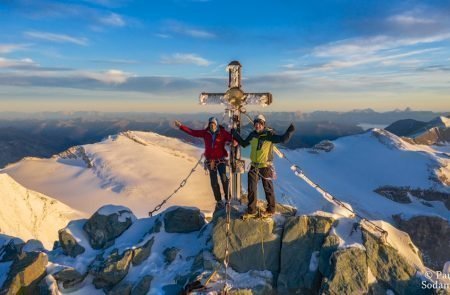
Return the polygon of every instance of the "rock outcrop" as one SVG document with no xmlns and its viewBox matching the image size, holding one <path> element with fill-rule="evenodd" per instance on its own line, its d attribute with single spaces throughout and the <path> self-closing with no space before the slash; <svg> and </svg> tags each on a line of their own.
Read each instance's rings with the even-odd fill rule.
<svg viewBox="0 0 450 295">
<path fill-rule="evenodd" d="M 166 232 L 171 233 L 188 233 L 200 230 L 205 224 L 205 220 L 198 208 L 177 207 L 168 209 L 164 215 L 164 227 Z"/>
<path fill-rule="evenodd" d="M 48 258 L 46 254 L 41 252 L 23 252 L 15 259 L 11 266 L 5 282 L 0 290 L 0 294 L 12 295 L 19 294 L 34 294 L 38 293 L 38 284 L 46 275 L 46 266 L 48 262 Z"/>
<path fill-rule="evenodd" d="M 419 247 L 423 255 L 424 263 L 431 268 L 437 270 L 442 270 L 446 262 L 450 260 L 450 225 L 448 221 L 439 217 L 427 216 L 416 216 L 406 220 L 399 215 L 395 215 L 393 218 L 398 228 L 408 233 L 415 245 Z"/>
<path fill-rule="evenodd" d="M 114 239 L 121 235 L 125 230 L 129 228 L 136 218 L 132 212 L 127 207 L 108 205 L 99 209 L 85 224 L 83 228 L 88 235 L 90 239 L 89 241 L 93 249 L 100 249 L 108 247 L 114 243 Z"/>
</svg>

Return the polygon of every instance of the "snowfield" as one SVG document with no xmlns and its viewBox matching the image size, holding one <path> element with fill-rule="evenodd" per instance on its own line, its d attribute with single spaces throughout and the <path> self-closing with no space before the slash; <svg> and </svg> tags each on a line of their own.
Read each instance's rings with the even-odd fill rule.
<svg viewBox="0 0 450 295">
<path fill-rule="evenodd" d="M 188 174 L 199 159 L 202 149 L 178 140 L 151 133 L 129 131 L 106 139 L 101 142 L 84 146 L 48 159 L 27 158 L 2 170 L 24 186 L 54 198 L 77 210 L 90 215 L 106 203 L 129 207 L 139 218 L 143 217 L 173 191 Z M 384 130 L 372 129 L 362 134 L 340 138 L 333 142 L 334 148 L 329 152 L 311 149 L 283 150 L 288 159 L 296 163 L 309 178 L 360 214 L 388 231 L 388 242 L 396 247 L 409 261 L 420 269 L 425 268 L 408 243 L 409 239 L 404 233 L 391 226 L 393 214 L 401 214 L 405 219 L 419 215 L 438 216 L 449 221 L 450 213 L 441 201 L 430 201 L 426 206 L 420 199 L 410 196 L 412 203 L 404 204 L 395 202 L 374 192 L 375 189 L 385 185 L 426 189 L 433 189 L 444 192 L 450 192 L 450 187 L 438 180 L 444 176 L 450 179 L 450 159 L 447 148 L 409 144 L 400 138 Z M 298 208 L 298 214 L 330 215 L 342 221 L 334 232 L 342 239 L 341 247 L 363 247 L 361 241 L 351 237 L 353 220 L 350 213 L 332 202 L 294 174 L 288 161 L 276 157 L 275 164 L 277 175 L 275 186 L 277 201 Z M 215 203 L 209 183 L 209 177 L 200 165 L 186 184 L 162 209 L 175 205 L 199 207 L 207 216 L 213 211 Z M 54 235 L 69 219 L 53 224 L 50 232 Z M 7 234 L 18 236 L 21 229 L 11 228 Z M 259 198 L 265 198 L 260 187 Z M 246 174 L 242 185 L 246 188 Z M 313 257 L 310 265 L 315 265 Z"/>
<path fill-rule="evenodd" d="M 66 226 L 69 221 L 73 219 L 81 218 L 83 214 L 56 200 L 34 191 L 28 190 L 19 184 L 7 174 L 0 174 L 0 194 L 1 198 L 0 215 L 0 233 L 20 238 L 26 241 L 30 239 L 39 239 L 47 249 L 51 249 L 54 241 L 58 239 L 58 230 Z"/>
</svg>

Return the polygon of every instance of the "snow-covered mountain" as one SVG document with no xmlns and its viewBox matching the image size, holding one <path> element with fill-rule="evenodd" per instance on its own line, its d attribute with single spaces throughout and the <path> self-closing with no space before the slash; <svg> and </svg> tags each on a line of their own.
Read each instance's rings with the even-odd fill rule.
<svg viewBox="0 0 450 295">
<path fill-rule="evenodd" d="M 450 214 L 450 145 L 430 146 L 413 144 L 385 130 L 373 129 L 365 133 L 341 138 L 332 142 L 324 142 L 313 149 L 283 150 L 288 159 L 296 164 L 309 178 L 364 217 L 372 221 L 388 233 L 387 246 L 378 252 L 374 250 L 371 240 L 357 219 L 295 175 L 289 162 L 279 158 L 274 159 L 277 175 L 275 185 L 277 201 L 297 208 L 296 216 L 275 216 L 272 222 L 244 223 L 234 216 L 231 248 L 235 252 L 230 273 L 236 286 L 258 288 L 282 274 L 277 280 L 287 288 L 299 279 L 289 277 L 292 265 L 282 259 L 283 255 L 308 263 L 309 272 L 329 277 L 329 283 L 322 282 L 321 288 L 333 288 L 333 279 L 327 269 L 321 269 L 319 253 L 326 252 L 321 243 L 336 243 L 341 255 L 351 255 L 343 261 L 359 261 L 362 269 L 371 269 L 362 280 L 364 284 L 363 289 L 379 280 L 387 280 L 390 289 L 407 295 L 406 286 L 396 285 L 395 281 L 403 278 L 389 278 L 400 269 L 408 270 L 407 280 L 414 280 L 414 269 L 423 274 L 429 266 L 436 271 L 448 267 L 449 262 Z M 218 212 L 209 226 L 203 215 L 193 209 L 171 209 L 156 217 L 136 219 L 128 209 L 118 206 L 108 206 L 96 211 L 105 204 L 114 204 L 128 207 L 139 217 L 143 217 L 166 197 L 174 191 L 195 165 L 201 154 L 201 149 L 178 140 L 151 133 L 130 131 L 110 137 L 99 143 L 75 147 L 49 159 L 27 158 L 0 171 L 0 177 L 11 182 L 11 177 L 26 187 L 43 193 L 89 215 L 97 211 L 89 220 L 74 220 L 65 228 L 68 219 L 44 232 L 56 235 L 59 229 L 64 228 L 59 237 L 61 247 L 47 253 L 50 262 L 46 262 L 47 284 L 56 278 L 62 290 L 77 286 L 78 294 L 102 293 L 93 286 L 120 293 L 151 282 L 150 294 L 178 294 L 181 282 L 189 275 L 197 274 L 194 269 L 211 274 L 223 249 L 222 228 Z M 209 184 L 209 178 L 199 166 L 185 185 L 163 208 L 173 205 L 186 205 L 200 208 L 208 217 L 214 206 L 214 200 Z M 307 257 L 301 258 L 287 252 L 291 246 L 298 250 L 290 238 L 309 246 L 298 233 L 292 237 L 286 236 L 294 225 L 303 229 L 320 247 L 306 249 Z M 240 256 L 243 252 L 256 255 L 280 256 L 279 264 L 270 265 L 271 258 L 255 271 L 251 263 Z M 402 261 L 394 265 L 381 263 L 385 250 L 391 261 Z M 192 224 L 198 225 L 191 234 L 177 233 L 177 229 L 183 227 L 190 233 Z M 0 262 L 0 268 L 8 270 L 12 262 Z M 333 271 L 348 271 L 345 266 L 336 264 Z M 330 227 L 326 234 L 315 232 L 323 226 Z M 18 237 L 19 228 L 10 230 L 9 235 Z M 218 273 L 215 280 L 223 283 L 223 274 Z M 26 205 L 26 197 L 14 202 Z M 69 208 L 64 206 L 57 209 L 58 214 Z M 10 216 L 16 223 L 26 217 L 18 218 Z M 127 270 L 115 269 L 124 263 Z M 254 239 L 248 247 L 241 243 Z M 1 280 L 9 282 L 11 274 Z M 104 233 L 96 233 L 101 229 L 109 229 Z M 43 208 L 36 205 L 40 212 L 46 212 Z M 251 236 L 248 231 L 258 228 Z M 363 262 L 354 256 L 365 257 Z M 114 273 L 106 273 L 112 266 Z M 10 189 L 18 196 L 17 189 Z M 65 268 L 68 274 L 60 274 Z M 235 210 L 246 210 L 235 206 Z M 97 249 L 100 242 L 103 248 Z M 315 241 L 320 236 L 320 242 Z"/>
<path fill-rule="evenodd" d="M 201 156 L 201 149 L 176 139 L 163 136 L 154 133 L 138 132 L 125 132 L 108 138 L 101 142 L 72 148 L 60 154 L 48 159 L 32 158 L 26 158 L 17 163 L 8 166 L 2 171 L 9 174 L 17 181 L 25 186 L 57 199 L 78 210 L 91 214 L 104 204 L 118 204 L 127 206 L 139 216 L 147 216 L 148 212 L 174 191 L 195 165 Z M 209 176 L 204 173 L 201 164 L 185 186 L 177 195 L 170 200 L 167 205 L 195 205 L 203 210 L 213 210 L 215 202 L 210 193 Z"/>
<path fill-rule="evenodd" d="M 349 204 L 359 213 L 368 219 L 400 226 L 405 230 L 410 227 L 406 222 L 415 217 L 424 216 L 437 219 L 444 225 L 444 234 L 436 233 L 438 239 L 447 232 L 450 216 L 450 146 L 429 146 L 412 144 L 393 134 L 379 129 L 373 129 L 363 134 L 345 137 L 313 149 L 284 150 L 286 156 L 300 167 L 311 179 L 336 197 Z M 202 150 L 179 140 L 151 133 L 130 131 L 109 138 L 99 143 L 76 147 L 49 159 L 27 158 L 2 170 L 23 185 L 59 200 L 78 210 L 91 214 L 104 204 L 115 204 L 127 206 L 139 217 L 143 217 L 175 189 L 196 163 Z M 335 212 L 339 208 L 294 174 L 290 163 L 283 159 L 275 158 L 276 175 L 275 186 L 278 201 L 296 207 L 299 214 L 314 214 L 318 212 Z M 196 206 L 204 212 L 212 212 L 215 203 L 209 184 L 209 178 L 199 166 L 185 187 L 169 201 L 167 205 L 183 205 Z M 450 254 L 437 252 L 429 254 L 429 264 L 441 268 L 443 263 L 450 259 Z M 437 247 L 426 240 L 421 247 L 435 252 Z M 446 247 L 446 239 L 442 237 L 442 247 Z M 244 190 L 246 187 L 246 176 L 244 175 Z M 431 222 L 421 222 L 430 226 Z M 414 241 L 414 232 L 410 231 Z M 259 197 L 263 198 L 262 190 Z M 428 228 L 421 230 L 432 231 Z"/>
<path fill-rule="evenodd" d="M 19 184 L 7 174 L 0 174 L 0 194 L 1 198 L 0 215 L 0 234 L 14 236 L 22 239 L 26 241 L 30 239 L 39 239 L 47 249 L 51 249 L 53 245 L 54 241 L 58 239 L 58 230 L 67 225 L 69 221 L 82 217 L 81 213 L 58 201 L 42 194 L 28 189 Z"/>
<path fill-rule="evenodd" d="M 404 136 L 408 140 L 413 143 L 420 144 L 430 145 L 447 143 L 450 142 L 450 118 L 442 116 L 435 118 L 428 122 L 424 122 L 412 120 L 402 120 L 395 122 L 386 128 L 388 131 L 400 136 Z"/>
</svg>

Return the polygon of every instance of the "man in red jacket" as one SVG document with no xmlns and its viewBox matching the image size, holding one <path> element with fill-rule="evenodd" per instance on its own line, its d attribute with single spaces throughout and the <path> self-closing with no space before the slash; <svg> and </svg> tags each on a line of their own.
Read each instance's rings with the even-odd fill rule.
<svg viewBox="0 0 450 295">
<path fill-rule="evenodd" d="M 224 192 L 225 198 L 227 201 L 229 198 L 229 189 L 228 191 L 229 180 L 226 174 L 226 166 L 228 153 L 225 148 L 226 142 L 231 142 L 232 138 L 231 134 L 222 126 L 218 125 L 218 121 L 215 117 L 211 117 L 208 122 L 208 126 L 206 129 L 198 130 L 193 130 L 183 125 L 179 121 L 175 121 L 174 124 L 186 133 L 194 137 L 203 138 L 205 146 L 205 150 L 204 154 L 209 172 L 211 185 L 217 205 L 217 208 L 223 208 L 223 206 L 220 188 L 217 177 L 217 173 L 218 171 Z"/>
</svg>

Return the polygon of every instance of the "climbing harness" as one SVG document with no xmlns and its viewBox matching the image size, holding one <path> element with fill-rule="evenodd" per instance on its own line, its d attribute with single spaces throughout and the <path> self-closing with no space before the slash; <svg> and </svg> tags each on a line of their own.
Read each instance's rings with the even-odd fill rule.
<svg viewBox="0 0 450 295">
<path fill-rule="evenodd" d="M 159 211 L 166 202 L 177 193 L 178 193 L 179 190 L 185 186 L 188 180 L 193 173 L 196 169 L 198 165 L 202 162 L 204 155 L 202 154 L 197 162 L 194 166 L 189 173 L 186 178 L 183 179 L 178 187 L 166 198 L 152 210 L 149 212 L 149 216 L 152 217 L 155 212 Z"/>
</svg>

